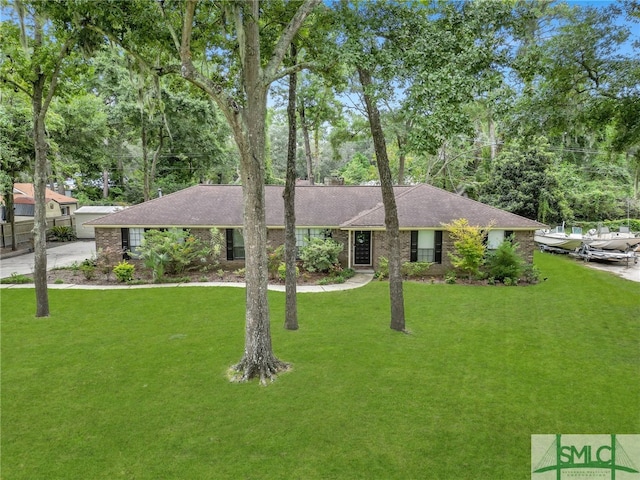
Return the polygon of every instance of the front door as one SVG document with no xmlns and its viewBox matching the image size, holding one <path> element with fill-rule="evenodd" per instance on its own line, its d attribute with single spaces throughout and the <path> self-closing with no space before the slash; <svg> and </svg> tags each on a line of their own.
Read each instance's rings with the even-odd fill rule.
<svg viewBox="0 0 640 480">
<path fill-rule="evenodd" d="M 371 231 L 354 231 L 354 265 L 365 266 L 371 265 Z"/>
</svg>

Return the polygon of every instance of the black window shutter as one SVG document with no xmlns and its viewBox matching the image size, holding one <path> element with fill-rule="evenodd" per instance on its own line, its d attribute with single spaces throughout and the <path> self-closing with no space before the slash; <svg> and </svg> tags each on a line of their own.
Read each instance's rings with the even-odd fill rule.
<svg viewBox="0 0 640 480">
<path fill-rule="evenodd" d="M 226 242 L 227 260 L 232 260 L 234 259 L 233 254 L 233 229 L 226 229 Z"/>
<path fill-rule="evenodd" d="M 415 262 L 417 261 L 418 239 L 418 231 L 411 231 L 410 256 L 410 260 L 411 262 Z"/>
<path fill-rule="evenodd" d="M 438 264 L 442 264 L 442 252 L 443 232 L 440 230 L 436 231 L 435 232 L 435 243 L 434 262 Z"/>
<path fill-rule="evenodd" d="M 122 228 L 121 231 L 121 244 L 122 248 L 123 256 L 124 259 L 128 259 L 129 257 L 127 253 L 129 250 L 129 229 L 127 228 Z"/>
<path fill-rule="evenodd" d="M 513 241 L 514 239 L 515 238 L 510 238 L 514 236 L 514 231 L 510 230 L 506 230 L 504 233 L 504 240 L 509 240 Z"/>
</svg>

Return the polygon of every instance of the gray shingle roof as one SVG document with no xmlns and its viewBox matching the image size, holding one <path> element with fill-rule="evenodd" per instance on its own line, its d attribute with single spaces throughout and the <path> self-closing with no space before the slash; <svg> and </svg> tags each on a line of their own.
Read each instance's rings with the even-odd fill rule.
<svg viewBox="0 0 640 480">
<path fill-rule="evenodd" d="M 86 225 L 112 227 L 241 227 L 243 222 L 243 204 L 242 187 L 238 185 L 197 185 L 126 209 L 89 222 Z M 513 229 L 537 229 L 547 227 L 535 221 L 474 201 L 426 184 L 412 186 L 395 186 L 400 228 L 437 228 L 458 218 L 467 218 L 470 224 L 485 226 L 491 224 L 496 228 Z M 296 208 L 296 226 L 303 227 L 384 228 L 384 212 L 380 186 L 342 186 L 296 186 L 295 196 Z M 265 186 L 266 218 L 268 227 L 282 227 L 284 220 L 283 186 Z"/>
</svg>

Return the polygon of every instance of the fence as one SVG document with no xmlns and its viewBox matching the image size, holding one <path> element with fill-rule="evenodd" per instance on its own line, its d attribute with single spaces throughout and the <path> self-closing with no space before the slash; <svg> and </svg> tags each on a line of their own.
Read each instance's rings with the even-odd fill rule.
<svg viewBox="0 0 640 480">
<path fill-rule="evenodd" d="M 27 220 L 25 221 L 15 221 L 16 243 L 16 249 L 23 248 L 31 248 L 33 241 L 33 232 L 34 220 Z M 12 248 L 12 227 L 10 223 L 0 223 L 0 247 L 5 248 Z M 74 227 L 74 218 L 70 216 L 62 216 L 64 217 L 47 218 L 47 233 L 53 226 L 69 226 Z"/>
</svg>

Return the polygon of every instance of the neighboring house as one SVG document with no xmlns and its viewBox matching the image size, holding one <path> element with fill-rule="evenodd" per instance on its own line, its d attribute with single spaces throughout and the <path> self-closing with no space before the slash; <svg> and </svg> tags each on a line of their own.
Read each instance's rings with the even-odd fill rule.
<svg viewBox="0 0 640 480">
<path fill-rule="evenodd" d="M 225 231 L 227 248 L 220 262 L 231 267 L 244 264 L 243 217 L 243 202 L 242 187 L 237 185 L 197 185 L 126 209 L 89 222 L 95 229 L 97 249 L 116 248 L 124 252 L 133 251 L 139 246 L 145 230 L 171 228 L 189 229 L 191 233 L 201 238 L 208 238 L 210 229 L 214 227 Z M 532 261 L 534 249 L 534 230 L 548 227 L 540 223 L 425 184 L 395 187 L 402 251 L 402 261 L 425 261 L 434 263 L 429 272 L 442 275 L 452 267 L 447 254 L 452 248 L 452 242 L 443 225 L 459 218 L 466 218 L 471 226 L 489 227 L 488 248 L 496 248 L 507 236 L 514 235 L 523 255 L 528 261 Z M 376 269 L 381 256 L 388 257 L 381 190 L 379 186 L 320 186 L 297 186 L 295 196 L 297 245 L 301 248 L 309 237 L 329 237 L 345 246 L 340 261 L 346 267 Z M 265 186 L 267 241 L 274 248 L 284 243 L 284 207 L 282 186 Z"/>
<path fill-rule="evenodd" d="M 85 224 L 91 221 L 109 214 L 122 210 L 125 207 L 117 206 L 83 206 L 76 210 L 73 214 L 76 220 L 74 223 L 75 224 L 76 236 L 79 239 L 91 239 L 95 238 L 95 234 L 94 227 Z"/>
<path fill-rule="evenodd" d="M 74 198 L 55 192 L 47 188 L 45 193 L 46 203 L 46 218 L 54 218 L 72 215 L 74 211 L 78 208 L 78 200 Z M 30 183 L 15 183 L 13 192 L 14 211 L 16 218 L 21 217 L 34 217 L 35 201 L 34 186 Z"/>
</svg>

